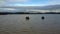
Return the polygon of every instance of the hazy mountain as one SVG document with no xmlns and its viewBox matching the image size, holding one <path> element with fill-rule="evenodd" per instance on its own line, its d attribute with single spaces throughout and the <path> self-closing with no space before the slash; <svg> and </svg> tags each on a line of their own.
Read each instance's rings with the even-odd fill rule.
<svg viewBox="0 0 60 34">
<path fill-rule="evenodd" d="M 46 6 L 6 6 L 0 7 L 1 8 L 10 8 L 21 9 L 32 9 L 43 10 L 47 10 L 56 9 L 60 9 L 60 5 L 50 5 Z"/>
<path fill-rule="evenodd" d="M 60 5 L 48 5 L 50 6 L 45 6 L 41 8 L 47 10 L 59 9 L 60 9 Z"/>
</svg>

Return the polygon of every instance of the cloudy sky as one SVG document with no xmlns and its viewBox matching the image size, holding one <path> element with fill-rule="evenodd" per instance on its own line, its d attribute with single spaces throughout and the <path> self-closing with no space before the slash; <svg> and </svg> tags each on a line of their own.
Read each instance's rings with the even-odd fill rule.
<svg viewBox="0 0 60 34">
<path fill-rule="evenodd" d="M 60 0 L 0 0 L 0 6 L 42 6 L 51 5 L 60 4 Z"/>
</svg>

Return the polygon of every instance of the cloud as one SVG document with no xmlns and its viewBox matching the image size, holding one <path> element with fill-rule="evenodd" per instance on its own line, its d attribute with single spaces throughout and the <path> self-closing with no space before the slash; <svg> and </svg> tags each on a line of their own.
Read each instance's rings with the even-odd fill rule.
<svg viewBox="0 0 60 34">
<path fill-rule="evenodd" d="M 5 5 L 6 2 L 4 0 L 0 0 L 0 6 Z"/>
<path fill-rule="evenodd" d="M 28 2 L 30 0 L 0 0 L 0 6 L 10 5 L 8 4 L 10 3 L 15 3 L 20 2 L 18 3 L 23 2 Z M 13 4 L 11 4 L 11 5 L 12 5 Z"/>
<path fill-rule="evenodd" d="M 30 0 L 28 0 L 5 0 L 8 2 L 26 2 Z"/>
<path fill-rule="evenodd" d="M 52 5 L 56 5 L 60 4 L 60 0 L 49 0 L 45 3 L 39 4 L 41 6 L 45 6 Z"/>
<path fill-rule="evenodd" d="M 5 6 L 6 4 L 7 6 L 39 6 L 40 5 L 40 6 L 46 6 L 46 5 L 55 5 L 55 4 L 60 4 L 60 0 L 46 0 L 47 2 L 43 4 L 43 3 L 40 3 L 41 2 L 44 2 L 40 0 L 37 0 L 37 1 L 40 1 L 39 3 L 33 3 L 36 2 L 36 0 L 34 1 L 33 0 L 0 0 L 0 6 Z M 28 4 L 28 1 L 30 3 L 32 1 L 32 3 L 31 4 Z M 21 2 L 23 2 L 22 4 Z M 25 2 L 27 2 L 26 4 Z M 15 3 L 13 4 L 13 3 Z M 44 0 L 45 1 L 45 0 Z M 19 3 L 19 4 L 18 4 Z"/>
<path fill-rule="evenodd" d="M 60 0 L 49 0 L 49 4 L 55 5 L 56 4 L 60 4 Z"/>
<path fill-rule="evenodd" d="M 47 6 L 44 4 L 8 4 L 10 5 L 5 5 L 8 6 Z"/>
</svg>

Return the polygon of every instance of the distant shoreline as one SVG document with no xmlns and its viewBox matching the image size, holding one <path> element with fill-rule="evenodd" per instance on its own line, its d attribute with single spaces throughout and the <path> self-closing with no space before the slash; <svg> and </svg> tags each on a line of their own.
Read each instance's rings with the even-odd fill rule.
<svg viewBox="0 0 60 34">
<path fill-rule="evenodd" d="M 40 13 L 35 13 L 23 12 L 0 12 L 0 15 L 4 15 L 13 14 L 60 14 L 60 12 L 58 13 L 54 12 L 50 12 L 42 13 L 38 12 Z"/>
</svg>

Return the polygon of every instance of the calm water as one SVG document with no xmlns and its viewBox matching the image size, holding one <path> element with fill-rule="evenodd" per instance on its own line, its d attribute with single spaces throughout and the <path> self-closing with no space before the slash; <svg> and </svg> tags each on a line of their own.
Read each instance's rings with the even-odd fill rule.
<svg viewBox="0 0 60 34">
<path fill-rule="evenodd" d="M 18 15 L 0 15 L 0 34 L 60 34 L 60 14 L 27 14 L 23 15 L 25 14 L 22 14 Z M 30 20 L 26 20 L 25 17 L 28 16 L 30 17 Z M 43 21 L 41 18 L 43 15 L 45 18 Z"/>
</svg>

